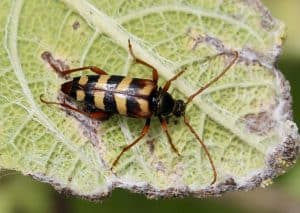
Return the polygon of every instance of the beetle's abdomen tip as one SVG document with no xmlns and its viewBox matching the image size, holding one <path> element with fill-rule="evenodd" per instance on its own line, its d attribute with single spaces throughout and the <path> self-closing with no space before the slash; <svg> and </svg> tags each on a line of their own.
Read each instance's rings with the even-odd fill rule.
<svg viewBox="0 0 300 213">
<path fill-rule="evenodd" d="M 71 93 L 72 85 L 72 81 L 68 82 L 67 82 L 61 85 L 61 91 L 65 94 L 70 95 Z"/>
</svg>

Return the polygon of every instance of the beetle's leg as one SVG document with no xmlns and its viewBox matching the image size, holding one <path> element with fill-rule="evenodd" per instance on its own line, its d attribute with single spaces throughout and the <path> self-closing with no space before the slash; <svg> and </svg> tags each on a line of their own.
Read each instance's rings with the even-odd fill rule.
<svg viewBox="0 0 300 213">
<path fill-rule="evenodd" d="M 141 132 L 141 135 L 130 144 L 123 148 L 121 152 L 116 158 L 113 163 L 111 169 L 111 171 L 118 162 L 122 155 L 127 151 L 133 146 L 139 142 L 148 132 L 150 127 L 150 123 L 151 119 L 147 117 L 146 122 Z"/>
<path fill-rule="evenodd" d="M 106 112 L 100 111 L 102 110 L 98 110 L 91 112 L 86 112 L 82 110 L 76 108 L 64 102 L 57 102 L 47 101 L 42 98 L 42 94 L 40 97 L 40 101 L 46 104 L 50 104 L 59 105 L 64 108 L 77 112 L 86 116 L 90 118 L 103 121 L 108 119 L 110 116 L 110 114 Z"/>
<path fill-rule="evenodd" d="M 185 68 L 179 72 L 174 75 L 176 76 L 174 76 L 166 82 L 163 88 L 163 91 L 166 91 L 164 92 L 168 91 L 169 88 L 172 82 L 174 81 L 184 73 L 187 69 Z"/>
<path fill-rule="evenodd" d="M 90 70 L 95 73 L 99 75 L 107 75 L 107 73 L 103 70 L 95 66 L 86 66 L 84 67 L 83 67 L 72 69 L 60 71 L 59 73 L 63 76 L 67 75 L 71 73 L 80 71 L 89 69 Z"/>
<path fill-rule="evenodd" d="M 174 144 L 173 145 L 172 139 L 168 131 L 166 119 L 162 118 L 164 117 L 159 116 L 159 121 L 160 119 L 161 126 L 164 132 L 166 133 L 168 140 L 169 143 L 174 152 L 179 156 L 180 156 L 180 155 L 177 149 Z"/>
<path fill-rule="evenodd" d="M 100 110 L 95 110 L 97 111 L 87 113 L 87 116 L 93 119 L 97 120 L 104 121 L 110 118 L 111 114 Z"/>
<path fill-rule="evenodd" d="M 132 46 L 129 38 L 128 41 L 128 45 L 129 51 L 131 55 L 137 64 L 138 63 L 142 64 L 152 69 L 152 74 L 153 80 L 156 84 L 158 80 L 158 74 L 157 69 L 148 63 L 137 57 L 136 58 L 135 54 L 133 53 Z"/>
</svg>

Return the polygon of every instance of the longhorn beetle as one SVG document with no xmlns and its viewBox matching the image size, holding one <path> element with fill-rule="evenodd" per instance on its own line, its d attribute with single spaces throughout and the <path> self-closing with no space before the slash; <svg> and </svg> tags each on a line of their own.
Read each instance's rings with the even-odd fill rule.
<svg viewBox="0 0 300 213">
<path fill-rule="evenodd" d="M 148 133 L 152 116 L 157 116 L 166 135 L 169 143 L 173 151 L 179 156 L 179 152 L 173 143 L 167 127 L 167 123 L 166 119 L 171 116 L 179 117 L 183 117 L 184 122 L 203 148 L 210 162 L 213 172 L 213 179 L 211 184 L 214 184 L 217 178 L 217 172 L 210 154 L 204 143 L 189 122 L 185 112 L 186 106 L 198 95 L 222 77 L 232 66 L 238 58 L 238 52 L 234 51 L 234 57 L 221 73 L 216 76 L 205 85 L 200 88 L 193 94 L 189 96 L 185 102 L 182 100 L 176 100 L 167 92 L 172 82 L 187 70 L 183 69 L 165 83 L 163 87 L 158 87 L 157 83 L 158 79 L 158 72 L 152 65 L 135 56 L 129 39 L 128 44 L 129 52 L 136 63 L 139 63 L 152 69 L 152 80 L 146 79 L 133 78 L 125 76 L 109 75 L 103 70 L 94 66 L 89 66 L 60 71 L 59 72 L 63 77 L 74 72 L 89 69 L 98 75 L 85 75 L 73 78 L 73 80 L 66 82 L 61 86 L 61 90 L 65 95 L 83 103 L 85 108 L 81 109 L 71 106 L 64 102 L 53 102 L 44 100 L 41 94 L 40 101 L 46 104 L 55 104 L 67 109 L 75 111 L 93 119 L 104 121 L 114 114 L 118 114 L 130 117 L 139 118 L 144 118 L 146 121 L 139 137 L 127 146 L 125 146 L 113 162 L 111 169 L 116 165 L 123 154 L 137 143 Z M 226 53 L 220 53 L 219 55 Z"/>
</svg>

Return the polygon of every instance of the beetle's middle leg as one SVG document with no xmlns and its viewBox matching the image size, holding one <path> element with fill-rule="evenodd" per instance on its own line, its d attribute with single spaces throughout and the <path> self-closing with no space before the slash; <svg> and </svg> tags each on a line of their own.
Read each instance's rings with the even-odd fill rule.
<svg viewBox="0 0 300 213">
<path fill-rule="evenodd" d="M 134 52 L 133 52 L 131 43 L 129 39 L 128 40 L 128 45 L 129 51 L 131 55 L 137 64 L 138 63 L 139 63 L 144 65 L 152 69 L 152 74 L 153 80 L 156 84 L 158 80 L 158 74 L 157 69 L 148 63 L 141 59 L 135 56 Z"/>
<path fill-rule="evenodd" d="M 123 148 L 120 154 L 117 156 L 112 165 L 111 170 L 113 169 L 115 165 L 116 165 L 123 154 L 136 144 L 148 133 L 150 127 L 150 123 L 151 119 L 147 117 L 146 122 L 141 132 L 141 135 L 130 144 Z"/>
</svg>

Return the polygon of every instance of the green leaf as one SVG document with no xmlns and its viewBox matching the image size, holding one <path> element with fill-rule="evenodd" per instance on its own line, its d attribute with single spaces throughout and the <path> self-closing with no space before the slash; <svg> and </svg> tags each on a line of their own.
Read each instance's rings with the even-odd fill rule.
<svg viewBox="0 0 300 213">
<path fill-rule="evenodd" d="M 209 0 L 181 1 L 165 0 L 161 1 L 63 0 L 59 1 L 43 0 L 2 0 L 0 4 L 0 33 L 2 45 L 0 52 L 0 113 L 2 117 L 0 124 L 0 168 L 16 170 L 53 185 L 57 190 L 65 190 L 90 199 L 104 198 L 116 187 L 126 188 L 132 191 L 141 192 L 151 197 L 160 197 L 192 195 L 202 197 L 239 189 L 247 190 L 259 186 L 263 186 L 293 163 L 297 152 L 299 138 L 296 127 L 291 118 L 291 101 L 289 84 L 273 65 L 281 49 L 284 32 L 283 24 L 272 17 L 259 1 L 215 1 Z M 184 99 L 221 72 L 233 58 L 228 54 L 204 60 L 220 52 L 238 51 L 240 56 L 236 64 L 218 81 L 193 100 L 193 105 L 188 106 L 186 113 L 191 123 L 206 144 L 215 164 L 218 175 L 216 184 L 210 185 L 212 178 L 212 170 L 204 151 L 180 118 L 176 124 L 175 119 L 170 119 L 169 130 L 181 158 L 173 152 L 157 119 L 152 119 L 150 132 L 145 139 L 124 154 L 112 173 L 110 166 L 125 145 L 131 143 L 140 133 L 145 121 L 116 115 L 106 122 L 97 122 L 72 112 L 66 112 L 57 107 L 42 104 L 38 98 L 42 93 L 47 100 L 57 100 L 60 86 L 64 82 L 41 57 L 46 52 L 50 53 L 60 65 L 72 67 L 91 65 L 100 67 L 110 74 L 118 74 L 151 79 L 151 70 L 140 65 L 133 64 L 127 48 L 130 37 L 135 54 L 159 70 L 160 85 L 181 69 L 187 67 L 186 73 L 171 86 L 170 93 L 176 97 Z"/>
</svg>

